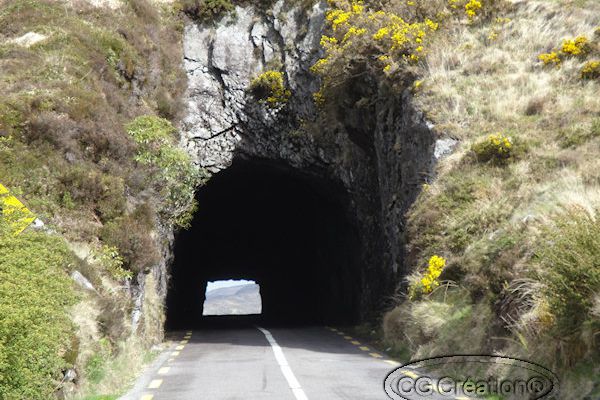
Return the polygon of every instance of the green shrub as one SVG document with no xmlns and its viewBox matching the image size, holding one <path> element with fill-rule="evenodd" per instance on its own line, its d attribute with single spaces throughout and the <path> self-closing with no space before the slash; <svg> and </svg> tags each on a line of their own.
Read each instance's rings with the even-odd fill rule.
<svg viewBox="0 0 600 400">
<path fill-rule="evenodd" d="M 276 108 L 287 102 L 291 94 L 291 92 L 286 88 L 284 80 L 284 73 L 277 71 L 269 70 L 264 72 L 257 77 L 253 79 L 250 85 L 250 90 L 254 97 L 261 102 L 265 103 L 272 108 Z"/>
<path fill-rule="evenodd" d="M 94 252 L 94 256 L 109 273 L 114 280 L 122 280 L 131 279 L 133 275 L 132 272 L 123 268 L 124 261 L 123 257 L 118 253 L 118 248 L 104 245 L 98 250 Z"/>
<path fill-rule="evenodd" d="M 0 316 L 0 398 L 5 400 L 30 399 L 50 399 L 58 384 L 61 370 L 68 366 L 62 356 L 68 348 L 73 334 L 73 328 L 66 309 L 75 299 L 71 281 L 66 272 L 73 259 L 64 241 L 57 237 L 39 233 L 31 233 L 25 232 L 18 236 L 0 234 Z"/>
<path fill-rule="evenodd" d="M 569 335 L 581 330 L 584 323 L 591 318 L 590 311 L 593 305 L 593 296 L 600 292 L 600 223 L 585 210 L 578 208 L 572 208 L 556 219 L 555 223 L 544 231 L 544 238 L 536 253 L 536 259 L 541 268 L 538 274 L 538 279 L 545 284 L 545 295 L 548 300 L 550 311 L 555 318 L 555 331 L 561 335 Z"/>
<path fill-rule="evenodd" d="M 176 130 L 168 120 L 154 116 L 140 116 L 126 126 L 127 132 L 131 135 L 138 146 L 136 157 L 136 161 L 153 169 L 155 173 L 151 174 L 151 182 L 164 199 L 159 210 L 169 216 L 173 222 L 185 224 L 186 218 L 180 218 L 186 215 L 193 204 L 195 189 L 201 180 L 201 174 L 193 164 L 188 154 L 176 146 Z"/>
<path fill-rule="evenodd" d="M 201 22 L 209 22 L 214 21 L 226 15 L 233 13 L 235 7 L 230 0 L 179 0 L 178 7 L 190 17 Z"/>
<path fill-rule="evenodd" d="M 157 249 L 157 244 L 151 234 L 155 232 L 154 211 L 145 205 L 141 205 L 132 214 L 120 217 L 106 224 L 102 229 L 100 233 L 100 237 L 105 244 L 110 247 L 116 247 L 122 259 L 118 261 L 118 267 L 117 272 L 124 268 L 125 270 L 135 273 L 146 270 L 154 265 L 158 261 L 160 256 Z M 125 272 L 117 275 L 130 275 Z"/>
</svg>

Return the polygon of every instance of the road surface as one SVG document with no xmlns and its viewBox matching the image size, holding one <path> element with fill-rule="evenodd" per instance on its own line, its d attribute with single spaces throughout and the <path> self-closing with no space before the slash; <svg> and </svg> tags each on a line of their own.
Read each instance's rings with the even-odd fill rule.
<svg viewBox="0 0 600 400">
<path fill-rule="evenodd" d="M 354 400 L 387 399 L 382 384 L 388 372 L 399 365 L 363 343 L 334 328 L 317 327 L 299 328 L 264 328 L 250 326 L 234 329 L 206 329 L 176 333 L 177 340 L 138 381 L 133 389 L 121 399 L 126 400 L 333 400 L 337 399 Z"/>
</svg>

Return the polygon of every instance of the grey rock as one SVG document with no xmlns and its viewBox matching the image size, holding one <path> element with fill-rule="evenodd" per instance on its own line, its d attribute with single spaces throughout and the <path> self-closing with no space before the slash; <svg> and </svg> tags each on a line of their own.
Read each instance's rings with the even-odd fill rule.
<svg viewBox="0 0 600 400">
<path fill-rule="evenodd" d="M 64 372 L 63 377 L 63 382 L 72 382 L 76 380 L 78 375 L 74 369 L 68 369 Z"/>
<path fill-rule="evenodd" d="M 86 290 L 96 292 L 96 290 L 90 281 L 78 271 L 74 270 L 71 274 L 71 278 L 81 287 Z"/>
<path fill-rule="evenodd" d="M 27 47 L 31 47 L 31 46 L 47 39 L 49 37 L 46 35 L 31 31 L 26 33 L 20 37 L 9 40 L 9 43 L 13 43 L 20 46 Z"/>
<path fill-rule="evenodd" d="M 448 155 L 451 154 L 458 142 L 456 139 L 450 138 L 443 138 L 442 139 L 438 139 L 435 143 L 434 156 L 436 160 L 443 158 Z"/>
</svg>

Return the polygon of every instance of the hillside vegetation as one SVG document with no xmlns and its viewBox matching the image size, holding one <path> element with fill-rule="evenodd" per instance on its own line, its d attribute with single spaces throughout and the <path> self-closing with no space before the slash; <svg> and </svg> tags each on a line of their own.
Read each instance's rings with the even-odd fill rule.
<svg viewBox="0 0 600 400">
<path fill-rule="evenodd" d="M 535 360 L 562 374 L 564 398 L 597 397 L 600 392 L 600 265 L 598 258 L 600 223 L 597 219 L 600 183 L 597 155 L 600 143 L 600 81 L 594 67 L 600 58 L 600 4 L 595 1 L 536 1 L 495 3 L 492 13 L 484 13 L 491 2 L 482 1 L 472 15 L 468 2 L 450 2 L 449 16 L 439 19 L 440 29 L 423 48 L 424 58 L 406 67 L 414 73 L 412 89 L 418 106 L 435 125 L 437 133 L 460 140 L 453 154 L 439 163 L 434 177 L 426 184 L 408 216 L 408 260 L 412 273 L 400 289 L 400 304 L 386 315 L 384 327 L 387 340 L 417 358 L 446 354 L 498 353 Z M 398 57 L 392 56 L 387 73 L 392 80 Z M 462 18 L 452 18 L 454 4 L 465 13 Z M 441 2 L 418 2 L 413 6 L 438 4 L 447 9 Z M 386 7 L 397 10 L 393 2 Z M 404 54 L 415 54 L 414 48 Z"/>
<path fill-rule="evenodd" d="M 161 7 L 142 0 L 129 0 L 117 8 L 96 7 L 86 2 L 31 0 L 0 1 L 0 182 L 25 203 L 45 224 L 45 231 L 15 235 L 3 227 L 0 246 L 0 399 L 49 399 L 58 387 L 64 396 L 73 396 L 76 383 L 79 397 L 94 394 L 115 394 L 133 377 L 144 360 L 145 350 L 162 338 L 162 312 L 153 278 L 144 276 L 152 266 L 162 262 L 164 241 L 160 233 L 188 223 L 191 214 L 194 188 L 201 181 L 187 154 L 178 149 L 178 135 L 172 124 L 178 122 L 179 99 L 187 81 L 181 67 L 181 22 L 170 7 Z M 129 289 L 131 280 L 145 280 L 144 319 L 132 326 L 133 299 Z M 95 288 L 89 291 L 75 285 L 68 275 L 76 271 L 84 276 Z M 74 366 L 77 376 L 74 382 L 64 382 L 63 373 Z"/>
<path fill-rule="evenodd" d="M 400 353 L 415 359 L 451 354 L 501 354 L 538 361 L 560 374 L 565 398 L 597 397 L 600 392 L 600 263 L 597 256 L 600 245 L 598 151 L 600 143 L 600 4 L 595 1 L 494 1 L 462 0 L 365 2 L 332 0 L 326 17 L 328 28 L 320 43 L 325 53 L 312 69 L 323 78 L 321 90 L 314 95 L 324 114 L 333 114 L 339 98 L 350 92 L 363 75 L 375 76 L 379 84 L 395 87 L 397 94 L 410 90 L 417 107 L 434 125 L 437 135 L 457 141 L 452 155 L 441 160 L 407 216 L 407 280 L 398 287 L 397 306 L 386 314 L 383 327 L 386 341 Z"/>
</svg>

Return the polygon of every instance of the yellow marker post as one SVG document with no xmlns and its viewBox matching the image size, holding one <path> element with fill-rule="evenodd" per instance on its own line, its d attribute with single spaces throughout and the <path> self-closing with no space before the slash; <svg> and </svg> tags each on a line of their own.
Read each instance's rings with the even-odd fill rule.
<svg viewBox="0 0 600 400">
<path fill-rule="evenodd" d="M 10 194 L 9 190 L 0 183 L 0 216 L 7 221 L 15 235 L 19 234 L 29 226 L 37 217 L 22 203 L 14 196 Z"/>
</svg>

